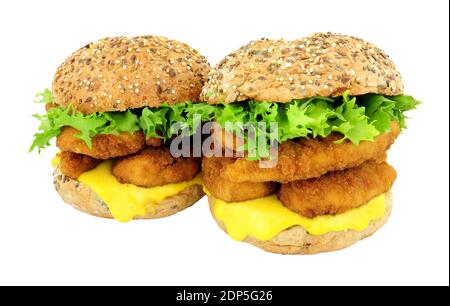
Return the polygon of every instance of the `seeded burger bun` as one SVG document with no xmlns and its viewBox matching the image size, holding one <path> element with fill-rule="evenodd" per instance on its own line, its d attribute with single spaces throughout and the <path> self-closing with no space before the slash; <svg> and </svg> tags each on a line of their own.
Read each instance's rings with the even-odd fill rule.
<svg viewBox="0 0 450 306">
<path fill-rule="evenodd" d="M 164 102 L 171 104 L 188 101 L 197 101 L 203 85 L 205 84 L 210 67 L 206 59 L 196 50 L 181 42 L 157 36 L 140 36 L 138 37 L 118 37 L 102 39 L 94 43 L 90 43 L 75 52 L 63 62 L 56 72 L 52 85 L 53 103 L 64 107 L 71 103 L 77 111 L 87 114 L 98 112 L 121 111 L 145 107 L 158 107 Z M 63 175 L 57 167 L 54 173 L 54 184 L 62 199 L 76 208 L 91 215 L 108 218 L 113 218 L 106 204 L 87 186 L 76 180 Z M 135 218 L 157 218 L 171 215 L 192 205 L 204 195 L 201 185 L 197 184 L 189 187 L 174 196 L 167 198 L 160 203 L 155 211 L 151 211 L 146 215 Z M 99 144 L 108 147 L 109 143 Z"/>
<path fill-rule="evenodd" d="M 295 99 L 301 99 L 316 96 L 339 96 L 348 89 L 350 95 L 360 95 L 368 93 L 373 93 L 385 95 L 398 95 L 403 93 L 403 85 L 400 74 L 393 63 L 385 53 L 374 45 L 358 38 L 344 35 L 329 33 L 317 33 L 305 38 L 291 41 L 262 39 L 257 41 L 253 41 L 227 56 L 210 72 L 209 80 L 202 90 L 201 99 L 212 104 L 223 103 L 230 103 L 252 99 L 256 101 L 266 101 L 289 102 Z"/>
<path fill-rule="evenodd" d="M 54 173 L 54 184 L 56 189 L 63 201 L 71 205 L 75 208 L 79 210 L 94 216 L 106 218 L 113 218 L 113 217 L 108 207 L 91 188 L 78 181 L 70 178 L 61 173 L 61 172 L 58 168 Z M 189 187 L 177 194 L 167 198 L 157 205 L 154 211 L 149 210 L 146 216 L 138 216 L 133 219 L 149 219 L 160 218 L 172 215 L 191 206 L 199 200 L 204 195 L 203 190 L 201 185 L 197 184 Z"/>
<path fill-rule="evenodd" d="M 163 102 L 173 103 L 189 101 L 198 101 L 199 95 L 207 77 L 210 67 L 206 59 L 196 50 L 184 43 L 157 36 L 141 36 L 132 38 L 124 37 L 106 38 L 87 45 L 75 52 L 58 68 L 53 80 L 52 91 L 55 104 L 65 107 L 70 102 L 77 110 L 87 114 L 95 112 L 122 111 L 129 109 L 160 106 Z"/>
<path fill-rule="evenodd" d="M 390 191 L 386 193 L 386 208 L 385 215 L 379 219 L 371 221 L 368 227 L 362 231 L 349 230 L 336 232 L 331 232 L 321 235 L 311 235 L 301 226 L 294 226 L 281 232 L 271 239 L 266 241 L 260 240 L 248 235 L 243 241 L 256 246 L 266 251 L 281 254 L 301 254 L 305 255 L 326 252 L 336 251 L 350 246 L 361 240 L 370 236 L 385 224 L 391 214 L 393 202 L 392 199 L 392 194 Z M 217 219 L 212 212 L 213 217 L 220 228 L 226 232 L 226 228 L 223 222 Z M 211 213 L 213 210 L 213 205 L 214 197 L 208 195 Z"/>
<path fill-rule="evenodd" d="M 295 99 L 302 99 L 317 96 L 336 97 L 348 90 L 350 95 L 360 95 L 371 93 L 386 95 L 398 95 L 403 93 L 403 85 L 401 77 L 394 64 L 385 53 L 374 45 L 358 38 L 334 33 L 317 33 L 305 38 L 291 41 L 263 39 L 249 43 L 229 55 L 212 70 L 201 94 L 201 100 L 211 104 L 236 102 L 251 99 L 258 101 L 290 102 Z M 268 241 L 263 241 L 247 236 L 244 241 L 270 252 L 285 254 L 311 254 L 338 250 L 349 246 L 371 235 L 381 227 L 389 218 L 392 207 L 392 196 L 389 191 L 386 195 L 386 208 L 384 216 L 380 219 L 372 221 L 364 231 L 345 230 L 316 236 L 309 234 L 302 226 L 296 226 L 286 229 Z M 218 225 L 226 232 L 225 225 L 213 215 Z M 215 197 L 208 196 L 211 212 Z"/>
</svg>

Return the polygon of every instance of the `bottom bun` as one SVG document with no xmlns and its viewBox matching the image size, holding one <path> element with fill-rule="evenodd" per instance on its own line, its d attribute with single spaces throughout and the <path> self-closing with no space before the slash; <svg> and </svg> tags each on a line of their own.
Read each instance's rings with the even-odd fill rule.
<svg viewBox="0 0 450 306">
<path fill-rule="evenodd" d="M 81 211 L 94 216 L 105 218 L 113 218 L 113 217 L 108 207 L 91 188 L 76 180 L 66 176 L 57 168 L 54 173 L 54 184 L 56 189 L 63 201 L 69 204 L 75 208 Z M 160 218 L 172 215 L 191 206 L 204 196 L 204 193 L 201 185 L 197 184 L 187 188 L 175 195 L 165 199 L 154 208 L 156 209 L 144 216 L 138 216 L 133 219 L 149 219 Z"/>
<path fill-rule="evenodd" d="M 392 200 L 392 193 L 389 191 L 386 195 L 386 208 L 384 216 L 379 219 L 371 221 L 366 229 L 362 231 L 349 230 L 336 232 L 331 232 L 321 235 L 311 235 L 301 226 L 294 226 L 281 232 L 271 239 L 266 241 L 260 240 L 248 235 L 243 241 L 269 252 L 281 254 L 314 254 L 318 253 L 336 251 L 350 246 L 361 240 L 370 236 L 385 224 L 389 217 L 392 210 L 393 201 Z M 225 224 L 214 216 L 213 209 L 214 196 L 208 196 L 209 203 L 211 212 L 216 222 L 222 230 L 226 231 Z"/>
</svg>

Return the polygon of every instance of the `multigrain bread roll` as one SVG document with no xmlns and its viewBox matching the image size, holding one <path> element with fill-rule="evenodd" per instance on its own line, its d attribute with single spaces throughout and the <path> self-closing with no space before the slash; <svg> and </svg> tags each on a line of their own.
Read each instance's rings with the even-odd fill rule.
<svg viewBox="0 0 450 306">
<path fill-rule="evenodd" d="M 255 238 L 251 236 L 247 236 L 243 241 L 269 252 L 281 254 L 297 254 L 302 255 L 336 251 L 350 246 L 365 238 L 369 237 L 385 224 L 389 218 L 392 210 L 392 193 L 389 191 L 386 195 L 386 209 L 383 217 L 379 219 L 371 221 L 367 228 L 361 231 L 350 230 L 334 232 L 330 232 L 322 235 L 311 235 L 302 226 L 294 226 L 281 232 L 271 239 L 263 241 Z M 208 198 L 212 215 L 220 228 L 226 232 L 226 228 L 223 222 L 219 220 L 214 216 L 213 209 L 213 205 L 214 197 L 210 196 Z"/>
<path fill-rule="evenodd" d="M 113 218 L 112 214 L 108 207 L 100 197 L 90 188 L 84 184 L 61 173 L 60 169 L 56 167 L 54 174 L 54 184 L 57 191 L 61 198 L 67 203 L 71 205 L 75 208 L 81 211 L 94 216 L 106 218 Z M 154 210 L 148 210 L 148 214 L 136 216 L 134 219 L 150 219 L 166 217 L 176 213 L 191 206 L 200 199 L 204 195 L 202 187 L 199 183 L 186 188 L 177 194 L 165 199 L 160 203 L 156 205 Z"/>
<path fill-rule="evenodd" d="M 105 38 L 94 43 L 90 43 L 75 52 L 61 64 L 54 77 L 52 88 L 54 103 L 66 107 L 70 102 L 77 110 L 87 114 L 97 112 L 117 111 L 145 107 L 156 107 L 165 102 L 172 103 L 190 101 L 197 101 L 202 87 L 206 80 L 210 68 L 206 59 L 196 50 L 181 42 L 158 36 L 141 36 L 132 38 L 124 37 Z"/>
<path fill-rule="evenodd" d="M 316 96 L 339 96 L 348 89 L 350 95 L 360 95 L 368 93 L 376 93 L 386 95 L 398 95 L 403 93 L 403 85 L 401 77 L 394 64 L 384 52 L 374 45 L 361 39 L 350 36 L 330 33 L 317 33 L 305 38 L 291 41 L 263 39 L 251 42 L 225 57 L 211 72 L 208 81 L 202 90 L 201 99 L 210 103 L 229 103 L 251 99 L 262 101 L 290 102 L 294 99 L 301 99 Z"/>
</svg>

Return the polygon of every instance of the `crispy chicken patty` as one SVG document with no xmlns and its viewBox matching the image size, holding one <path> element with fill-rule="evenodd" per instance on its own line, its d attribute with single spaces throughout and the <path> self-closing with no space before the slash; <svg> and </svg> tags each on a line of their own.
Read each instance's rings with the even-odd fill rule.
<svg viewBox="0 0 450 306">
<path fill-rule="evenodd" d="M 133 184 L 138 186 L 151 187 L 163 185 L 171 183 L 177 183 L 192 179 L 200 170 L 201 164 L 201 160 L 197 158 L 173 158 L 168 148 L 157 148 L 149 147 L 134 155 L 118 159 L 114 164 L 112 168 L 112 173 L 120 182 Z"/>
<path fill-rule="evenodd" d="M 275 193 L 278 187 L 278 184 L 274 182 L 260 182 L 262 183 L 248 182 L 236 183 L 226 179 L 221 176 L 224 167 L 228 164 L 232 163 L 234 159 L 233 158 L 217 157 L 204 157 L 202 163 L 202 179 L 204 185 L 213 196 L 228 202 L 236 202 L 259 198 Z"/>
<path fill-rule="evenodd" d="M 281 201 L 287 208 L 309 218 L 319 215 L 342 213 L 350 209 L 358 207 L 366 203 L 373 198 L 388 191 L 396 179 L 396 173 L 395 169 L 386 163 L 367 162 L 357 167 L 348 169 L 342 171 L 330 172 L 321 177 L 312 179 L 295 181 L 286 184 L 282 184 L 278 194 Z"/>
<path fill-rule="evenodd" d="M 162 140 L 155 138 L 146 139 L 144 133 L 140 131 L 132 134 L 128 133 L 122 133 L 118 135 L 105 135 L 101 134 L 97 135 L 92 138 L 92 149 L 90 149 L 84 141 L 76 137 L 79 133 L 79 131 L 70 127 L 64 127 L 57 139 L 57 146 L 63 151 L 71 152 L 85 155 L 104 160 L 112 158 L 126 156 L 137 152 L 148 145 L 158 147 L 162 145 Z"/>
<path fill-rule="evenodd" d="M 259 161 L 250 161 L 245 158 L 238 158 L 233 162 L 226 165 L 223 170 L 223 177 L 234 182 L 244 182 L 248 181 L 259 182 L 275 181 L 281 183 L 318 177 L 330 171 L 342 170 L 360 165 L 366 161 L 382 159 L 392 143 L 394 142 L 400 131 L 397 122 L 393 122 L 390 131 L 378 136 L 372 141 L 362 141 L 359 145 L 355 145 L 349 141 L 345 141 L 342 143 L 334 143 L 343 136 L 337 135 L 331 135 L 325 138 L 319 139 L 304 138 L 293 141 L 287 141 L 279 146 L 278 160 L 275 166 L 271 168 L 259 168 Z"/>
<path fill-rule="evenodd" d="M 59 168 L 61 173 L 71 178 L 76 179 L 83 173 L 87 171 L 91 170 L 101 163 L 101 160 L 95 159 L 89 156 L 74 153 L 70 152 L 62 152 L 58 154 L 60 158 Z"/>
</svg>

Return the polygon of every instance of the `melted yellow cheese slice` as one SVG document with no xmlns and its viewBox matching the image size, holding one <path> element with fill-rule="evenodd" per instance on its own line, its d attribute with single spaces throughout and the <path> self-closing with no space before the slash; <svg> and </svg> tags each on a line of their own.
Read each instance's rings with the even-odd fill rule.
<svg viewBox="0 0 450 306">
<path fill-rule="evenodd" d="M 191 180 L 174 184 L 170 184 L 148 188 L 139 187 L 131 184 L 122 184 L 112 175 L 111 171 L 112 161 L 105 161 L 94 169 L 86 172 L 81 175 L 78 180 L 93 190 L 104 202 L 110 210 L 113 217 L 117 220 L 122 222 L 126 222 L 138 216 L 144 216 L 148 213 L 154 211 L 156 206 L 165 199 L 176 194 L 193 185 L 197 184 L 201 185 L 200 174 Z"/>
<path fill-rule="evenodd" d="M 51 164 L 53 168 L 55 168 L 60 164 L 61 158 L 58 153 L 57 155 L 55 155 L 51 161 Z"/>
<path fill-rule="evenodd" d="M 228 203 L 219 199 L 215 199 L 212 210 L 215 217 L 224 223 L 228 234 L 235 240 L 243 241 L 246 236 L 251 236 L 260 240 L 270 240 L 279 233 L 293 226 L 298 225 L 302 226 L 307 232 L 313 235 L 320 235 L 335 231 L 352 230 L 362 231 L 368 227 L 370 221 L 378 219 L 384 216 L 386 206 L 385 193 L 376 197 L 364 205 L 337 215 L 326 215 L 309 218 L 304 217 L 286 208 L 279 200 L 276 195 L 273 195 L 258 199 L 239 202 Z M 210 194 L 205 189 L 205 193 Z"/>
</svg>

